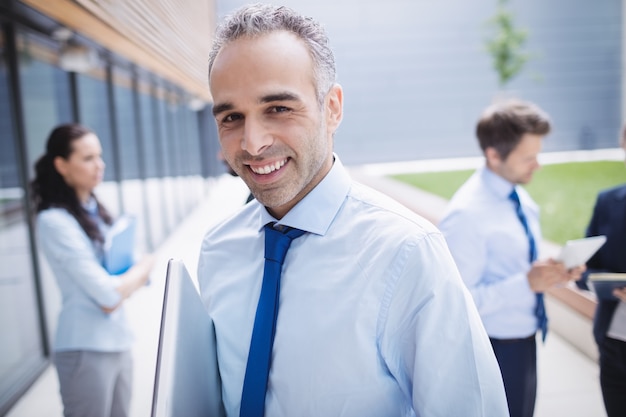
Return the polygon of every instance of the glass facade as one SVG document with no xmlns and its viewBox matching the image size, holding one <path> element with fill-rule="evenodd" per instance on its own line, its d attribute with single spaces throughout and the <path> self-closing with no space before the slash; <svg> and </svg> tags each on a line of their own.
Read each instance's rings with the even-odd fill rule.
<svg viewBox="0 0 626 417">
<path fill-rule="evenodd" d="M 92 129 L 100 139 L 106 164 L 105 179 L 95 192 L 113 215 L 128 213 L 138 217 L 138 248 L 140 252 L 155 250 L 191 209 L 202 199 L 205 188 L 202 173 L 215 157 L 205 153 L 217 139 L 214 131 L 200 131 L 199 122 L 207 118 L 207 110 L 193 112 L 187 104 L 187 94 L 179 87 L 119 57 L 100 51 L 98 66 L 82 73 L 67 72 L 58 65 L 60 45 L 48 35 L 10 21 L 3 21 L 0 38 L 0 206 L 0 278 L 0 416 L 4 414 L 49 363 L 49 347 L 55 334 L 57 317 L 61 304 L 60 294 L 44 257 L 39 255 L 33 219 L 29 214 L 28 183 L 34 176 L 34 164 L 44 151 L 47 138 L 51 130 L 61 123 L 78 122 Z"/>
<path fill-rule="evenodd" d="M 24 185 L 19 145 L 16 139 L 16 129 L 13 108 L 13 90 L 9 67 L 10 54 L 4 40 L 5 36 L 0 36 L 0 128 L 2 132 L 0 136 L 0 212 L 0 264 L 4 266 L 0 270 L 0 332 L 2 339 L 0 346 L 0 415 L 3 414 L 3 405 L 15 399 L 23 385 L 29 383 L 44 363 L 46 353 L 41 321 L 38 313 L 39 309 L 34 277 L 33 258 L 29 235 L 29 224 L 26 214 Z"/>
</svg>

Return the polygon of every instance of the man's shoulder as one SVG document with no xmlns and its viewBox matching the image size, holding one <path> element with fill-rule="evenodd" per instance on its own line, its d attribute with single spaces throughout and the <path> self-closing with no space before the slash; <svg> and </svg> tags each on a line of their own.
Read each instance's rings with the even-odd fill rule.
<svg viewBox="0 0 626 417">
<path fill-rule="evenodd" d="M 621 200 L 626 200 L 626 183 L 621 185 L 617 186 L 607 189 L 601 191 L 598 195 L 598 201 L 603 202 L 608 200 L 612 200 L 616 199 Z"/>
<path fill-rule="evenodd" d="M 429 221 L 404 205 L 383 193 L 363 184 L 357 182 L 353 182 L 348 197 L 355 205 L 354 209 L 360 211 L 355 214 L 361 214 L 364 220 L 384 224 L 388 226 L 395 224 L 401 227 L 418 229 L 424 232 L 438 232 L 437 228 Z"/>
<path fill-rule="evenodd" d="M 484 205 L 490 204 L 492 195 L 489 193 L 487 185 L 482 181 L 480 180 L 479 176 L 474 175 L 458 188 L 449 201 L 449 207 L 453 207 L 457 209 L 461 209 L 470 211 L 478 209 Z"/>
<path fill-rule="evenodd" d="M 446 209 L 442 215 L 438 225 L 445 235 L 447 230 L 453 227 L 456 228 L 458 224 L 463 224 L 465 228 L 471 228 L 480 224 L 485 223 L 485 219 L 490 217 L 497 204 L 485 183 L 482 182 L 478 176 L 474 175 L 467 180 L 455 193 L 448 203 Z"/>
<path fill-rule="evenodd" d="M 238 231 L 254 228 L 258 226 L 257 220 L 259 215 L 259 204 L 255 201 L 253 201 L 239 208 L 231 214 L 210 226 L 204 236 L 205 240 L 210 237 L 214 237 L 234 233 L 238 233 Z"/>
</svg>

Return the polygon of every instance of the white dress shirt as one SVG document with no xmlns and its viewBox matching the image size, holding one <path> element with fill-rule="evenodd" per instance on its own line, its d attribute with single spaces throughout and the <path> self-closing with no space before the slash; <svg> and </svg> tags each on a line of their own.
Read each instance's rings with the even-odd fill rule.
<svg viewBox="0 0 626 417">
<path fill-rule="evenodd" d="M 450 201 L 446 211 L 438 226 L 443 233 L 463 279 L 470 290 L 489 336 L 502 339 L 524 338 L 536 333 L 538 323 L 535 313 L 536 295 L 530 288 L 527 277 L 530 267 L 528 238 L 517 214 L 514 203 L 508 197 L 515 185 L 484 167 L 477 170 L 455 194 Z M 538 207 L 522 187 L 515 187 L 519 196 L 522 208 L 539 250 L 541 239 Z"/>
<path fill-rule="evenodd" d="M 328 175 L 278 223 L 308 231 L 305 235 L 293 241 L 285 259 L 281 281 L 280 303 L 265 409 L 265 416 L 305 417 L 482 416 L 508 416 L 508 411 L 499 369 L 490 344 L 469 293 L 462 282 L 441 234 L 433 225 L 387 197 L 351 180 L 339 160 L 335 158 L 334 166 Z M 205 237 L 200 254 L 198 274 L 203 301 L 215 324 L 224 404 L 228 417 L 238 416 L 249 345 L 263 276 L 264 224 L 276 220 L 255 200 L 229 219 L 213 228 Z"/>
</svg>

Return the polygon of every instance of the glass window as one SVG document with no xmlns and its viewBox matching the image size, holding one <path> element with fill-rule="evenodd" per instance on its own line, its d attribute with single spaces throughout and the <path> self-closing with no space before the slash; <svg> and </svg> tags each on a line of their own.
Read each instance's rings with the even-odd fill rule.
<svg viewBox="0 0 626 417">
<path fill-rule="evenodd" d="M 181 124 L 184 135 L 184 146 L 180 155 L 184 161 L 183 170 L 185 177 L 185 187 L 186 195 L 185 201 L 187 211 L 191 210 L 198 202 L 202 194 L 202 187 L 200 162 L 201 150 L 199 140 L 198 119 L 197 114 L 186 105 L 181 107 Z"/>
<path fill-rule="evenodd" d="M 163 189 L 162 182 L 159 178 L 160 172 L 160 156 L 158 151 L 158 147 L 160 138 L 159 133 L 155 110 L 157 109 L 156 97 L 152 96 L 152 89 L 150 84 L 139 82 L 139 107 L 140 111 L 142 155 L 146 179 L 144 180 L 145 194 L 145 203 L 149 209 L 148 225 L 147 229 L 151 243 L 151 247 L 153 248 L 164 240 L 167 232 L 166 227 L 166 215 L 165 206 L 163 198 Z"/>
<path fill-rule="evenodd" d="M 163 195 L 167 229 L 171 230 L 178 221 L 176 209 L 174 174 L 172 158 L 169 147 L 170 142 L 173 141 L 173 134 L 171 128 L 171 122 L 168 116 L 168 103 L 165 89 L 160 86 L 157 90 L 157 116 L 160 142 L 156 145 L 160 147 L 159 152 L 162 158 L 162 175 Z"/>
<path fill-rule="evenodd" d="M 182 172 L 180 156 L 180 150 L 182 145 L 181 136 L 180 120 L 179 115 L 180 110 L 179 108 L 178 97 L 172 93 L 168 99 L 167 108 L 167 115 L 169 131 L 168 143 L 168 150 L 171 156 L 170 163 L 171 163 L 172 175 L 174 177 L 180 176 Z"/>
<path fill-rule="evenodd" d="M 93 130 L 97 135 L 102 145 L 103 151 L 103 156 L 107 166 L 104 179 L 106 181 L 114 180 L 116 163 L 113 150 L 111 127 L 111 119 L 109 109 L 109 103 L 104 71 L 100 70 L 87 74 L 77 74 L 77 82 L 79 114 L 81 115 L 81 123 Z"/>
<path fill-rule="evenodd" d="M 159 154 L 160 154 L 162 161 L 161 175 L 165 177 L 169 177 L 173 176 L 173 173 L 171 160 L 171 156 L 168 149 L 168 142 L 171 135 L 166 107 L 167 107 L 165 92 L 160 86 L 157 90 L 156 108 L 155 112 L 158 128 L 157 136 L 159 140 L 157 144 Z"/>
<path fill-rule="evenodd" d="M 44 341 L 40 324 L 34 273 L 32 266 L 32 254 L 29 239 L 27 219 L 25 215 L 24 196 L 20 172 L 21 167 L 17 147 L 18 139 L 15 132 L 10 95 L 11 89 L 3 39 L 0 33 L 0 132 L 0 222 L 0 265 L 4 265 L 0 269 L 0 332 L 2 339 L 0 346 L 0 415 L 4 405 L 13 398 L 44 361 Z M 34 64 L 33 57 L 30 64 Z"/>
<path fill-rule="evenodd" d="M 110 110 L 105 73 L 103 69 L 97 69 L 86 74 L 77 74 L 77 90 L 79 113 L 81 117 L 81 123 L 93 130 L 97 135 L 101 143 L 103 151 L 103 156 L 106 166 L 103 183 L 95 191 L 102 202 L 113 215 L 118 215 L 121 211 L 121 202 L 116 177 L 117 161 L 113 149 Z"/>
<path fill-rule="evenodd" d="M 31 176 L 33 164 L 45 150 L 45 143 L 50 132 L 57 124 L 72 122 L 68 98 L 70 95 L 68 74 L 54 65 L 56 58 L 52 55 L 56 52 L 45 44 L 43 39 L 38 39 L 35 35 L 27 33 L 18 34 L 20 85 L 22 94 L 23 114 L 27 147 L 28 166 Z M 59 100 L 60 96 L 65 99 Z"/>
<path fill-rule="evenodd" d="M 217 176 L 225 171 L 225 164 L 218 160 L 218 155 L 220 148 L 215 121 L 212 112 L 212 105 L 207 105 L 204 109 L 199 112 L 197 116 L 198 117 L 199 129 L 201 133 L 200 145 L 202 150 L 201 157 L 202 170 L 200 171 L 204 177 Z"/>
<path fill-rule="evenodd" d="M 153 102 L 155 99 L 151 94 L 149 86 L 141 84 L 139 91 L 139 102 L 141 126 L 142 138 L 143 156 L 146 178 L 155 178 L 160 175 L 159 168 L 159 164 L 157 146 L 157 133 L 155 127 L 155 119 L 156 115 L 154 113 L 155 107 Z"/>
<path fill-rule="evenodd" d="M 171 132 L 168 139 L 168 150 L 171 155 L 171 163 L 174 186 L 174 192 L 176 220 L 178 221 L 182 219 L 186 211 L 186 206 L 185 201 L 187 197 L 182 176 L 184 175 L 183 168 L 182 154 L 184 145 L 184 133 L 181 124 L 181 107 L 179 95 L 174 92 L 170 92 L 167 105 L 167 112 L 168 124 Z"/>
<path fill-rule="evenodd" d="M 118 144 L 120 151 L 121 173 L 121 180 L 137 179 L 140 178 L 137 132 L 135 111 L 133 97 L 132 82 L 130 75 L 121 69 L 116 68 L 113 73 L 113 83 L 114 97 L 115 117 L 117 130 Z"/>
<path fill-rule="evenodd" d="M 137 249 L 139 253 L 145 252 L 151 245 L 148 233 L 145 202 L 145 192 L 141 178 L 139 154 L 139 147 L 137 134 L 138 130 L 138 116 L 135 110 L 135 103 L 132 78 L 130 73 L 121 68 L 115 68 L 113 72 L 113 90 L 115 117 L 121 172 L 121 184 L 124 212 L 131 214 L 137 218 Z"/>
<path fill-rule="evenodd" d="M 200 148 L 199 144 L 197 116 L 195 112 L 184 106 L 182 109 L 182 122 L 185 135 L 185 148 L 183 151 L 183 159 L 185 160 L 184 169 L 184 175 L 197 175 L 201 172 L 200 167 Z"/>
</svg>

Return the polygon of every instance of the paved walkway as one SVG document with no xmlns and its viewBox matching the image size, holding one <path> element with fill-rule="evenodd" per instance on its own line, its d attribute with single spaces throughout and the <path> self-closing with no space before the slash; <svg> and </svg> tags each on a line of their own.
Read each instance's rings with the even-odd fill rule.
<svg viewBox="0 0 626 417">
<path fill-rule="evenodd" d="M 225 175 L 209 183 L 209 194 L 205 200 L 180 226 L 157 251 L 159 262 L 153 271 L 151 285 L 140 291 L 127 301 L 130 320 L 137 336 L 134 350 L 135 366 L 134 394 L 132 408 L 132 417 L 146 417 L 150 414 L 155 361 L 166 263 L 169 258 L 182 258 L 195 280 L 198 254 L 202 237 L 210 225 L 225 217 L 246 201 L 247 189 L 239 179 Z M 539 374 L 539 389 L 535 417 L 605 417 L 598 381 L 598 368 L 595 361 L 563 340 L 556 332 L 551 332 L 545 344 L 538 349 Z M 55 372 L 51 366 L 7 415 L 7 417 L 61 417 L 62 412 Z M 379 178 L 383 175 L 394 172 L 443 169 L 451 167 L 441 160 L 436 162 L 424 162 L 420 164 L 363 166 L 352 170 L 354 176 L 375 187 L 395 187 L 390 183 Z M 402 187 L 403 203 L 431 218 L 440 210 L 441 199 Z M 612 159 L 623 158 L 618 152 L 597 153 L 586 155 L 586 159 Z M 452 161 L 456 168 L 472 168 L 478 163 L 477 159 Z M 577 155 L 570 155 L 569 159 L 576 159 Z"/>
</svg>

